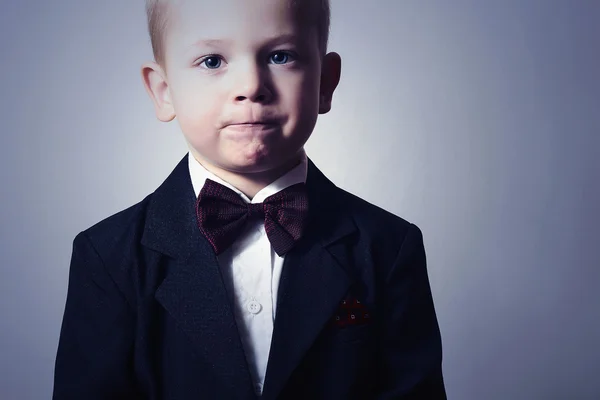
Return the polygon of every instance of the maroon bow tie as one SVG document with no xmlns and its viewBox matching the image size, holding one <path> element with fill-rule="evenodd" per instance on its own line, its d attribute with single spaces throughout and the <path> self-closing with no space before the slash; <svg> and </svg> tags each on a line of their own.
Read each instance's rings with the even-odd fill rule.
<svg viewBox="0 0 600 400">
<path fill-rule="evenodd" d="M 211 180 L 207 179 L 198 197 L 196 208 L 199 228 L 211 244 L 216 254 L 220 254 L 234 242 L 241 232 L 249 218 L 256 216 L 264 217 L 265 231 L 272 246 L 280 257 L 288 252 L 301 237 L 306 225 L 308 213 L 308 201 L 304 183 L 298 183 L 268 197 L 261 203 L 246 203 L 236 192 L 225 186 Z"/>
</svg>

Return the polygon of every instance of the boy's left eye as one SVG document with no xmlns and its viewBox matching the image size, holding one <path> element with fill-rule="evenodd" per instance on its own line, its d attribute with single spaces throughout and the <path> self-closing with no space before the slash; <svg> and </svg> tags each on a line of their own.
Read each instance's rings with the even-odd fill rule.
<svg viewBox="0 0 600 400">
<path fill-rule="evenodd" d="M 280 51 L 273 53 L 270 57 L 270 61 L 274 64 L 285 64 L 294 60 L 294 56 L 288 52 Z"/>
</svg>

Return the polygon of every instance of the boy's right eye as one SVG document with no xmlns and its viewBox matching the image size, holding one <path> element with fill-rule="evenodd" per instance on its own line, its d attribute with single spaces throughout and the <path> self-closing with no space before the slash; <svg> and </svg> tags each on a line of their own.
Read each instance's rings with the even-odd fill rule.
<svg viewBox="0 0 600 400">
<path fill-rule="evenodd" d="M 197 65 L 203 65 L 208 69 L 218 69 L 221 65 L 222 61 L 220 57 L 216 56 L 208 56 L 201 60 L 201 62 Z"/>
</svg>

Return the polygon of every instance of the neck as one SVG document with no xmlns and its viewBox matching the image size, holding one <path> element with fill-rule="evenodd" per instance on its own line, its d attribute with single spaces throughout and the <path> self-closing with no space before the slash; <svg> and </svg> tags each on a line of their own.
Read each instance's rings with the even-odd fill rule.
<svg viewBox="0 0 600 400">
<path fill-rule="evenodd" d="M 253 173 L 240 173 L 220 168 L 215 166 L 196 155 L 193 155 L 199 163 L 210 172 L 233 186 L 246 195 L 250 200 L 261 190 L 291 170 L 299 164 L 303 155 L 303 149 L 286 162 L 278 167 L 264 171 Z"/>
</svg>

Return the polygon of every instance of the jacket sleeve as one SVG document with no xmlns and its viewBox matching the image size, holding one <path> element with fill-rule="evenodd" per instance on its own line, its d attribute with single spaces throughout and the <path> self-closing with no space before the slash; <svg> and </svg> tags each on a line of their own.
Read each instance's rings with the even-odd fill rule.
<svg viewBox="0 0 600 400">
<path fill-rule="evenodd" d="M 87 399 L 91 400 L 118 399 L 135 399 L 139 397 L 135 392 L 133 381 L 132 355 L 134 334 L 134 313 L 106 269 L 100 256 L 85 233 L 81 233 L 74 238 L 70 269 L 67 296 L 55 365 L 53 400 Z"/>
<path fill-rule="evenodd" d="M 427 272 L 426 259 L 422 233 L 417 226 L 411 225 L 402 245 L 394 265 L 387 278 L 385 292 L 383 339 L 381 374 L 382 384 L 378 399 L 419 400 L 446 400 L 446 395 L 442 372 L 442 343 Z"/>
</svg>

